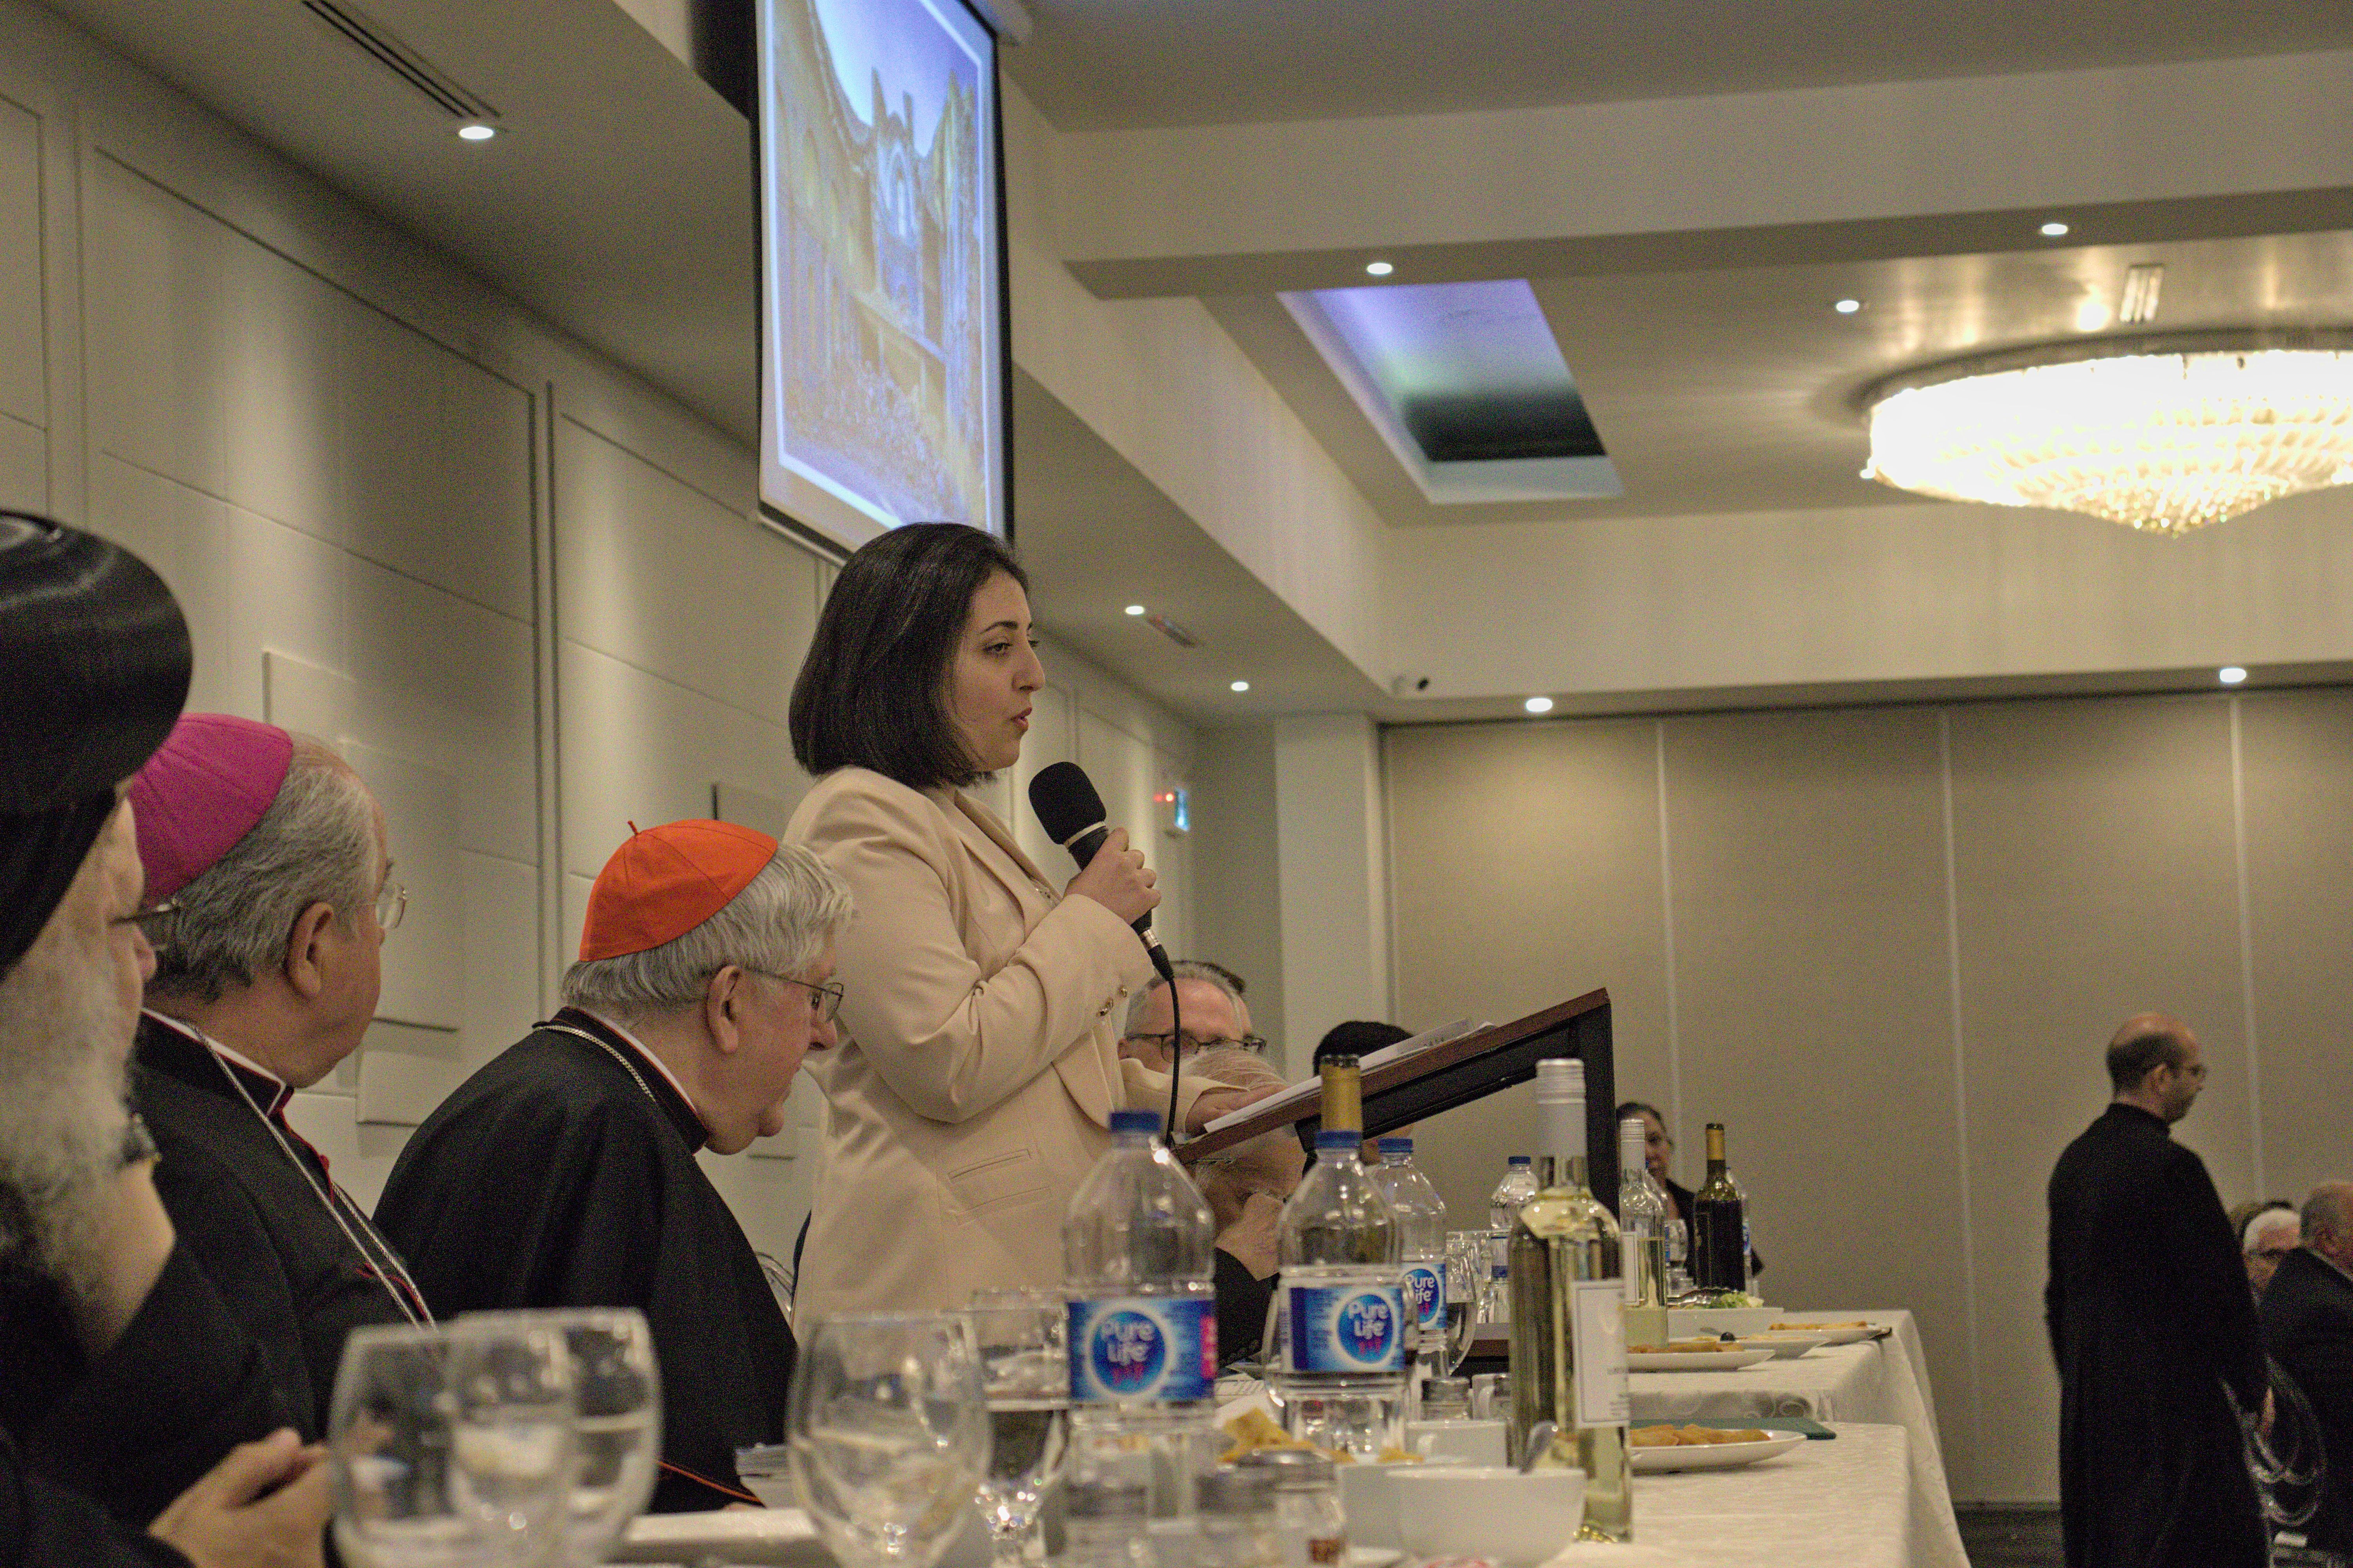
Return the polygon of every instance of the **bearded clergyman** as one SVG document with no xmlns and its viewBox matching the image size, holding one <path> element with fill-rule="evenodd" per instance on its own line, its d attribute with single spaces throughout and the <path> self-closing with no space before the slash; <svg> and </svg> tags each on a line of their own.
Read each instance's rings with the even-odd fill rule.
<svg viewBox="0 0 2353 1568">
<path fill-rule="evenodd" d="M 0 517 L 0 1563 L 108 1568 L 121 1564 L 317 1563 L 326 1508 L 325 1472 L 290 1430 L 268 1368 L 175 1234 L 155 1190 L 153 1147 L 125 1106 L 126 1064 L 151 950 L 137 922 L 142 876 L 123 784 L 167 734 L 188 689 L 190 651 L 185 622 L 164 584 L 136 558 L 99 539 L 34 517 Z"/>
</svg>

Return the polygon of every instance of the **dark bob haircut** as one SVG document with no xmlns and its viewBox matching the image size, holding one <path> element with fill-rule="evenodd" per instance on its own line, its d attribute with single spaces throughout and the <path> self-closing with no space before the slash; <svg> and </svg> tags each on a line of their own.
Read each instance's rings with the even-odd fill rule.
<svg viewBox="0 0 2353 1568">
<path fill-rule="evenodd" d="M 974 528 L 955 523 L 919 523 L 891 530 L 865 545 L 847 560 L 822 609 L 812 643 L 792 693 L 788 724 L 797 762 L 814 778 L 845 766 L 863 766 L 914 789 L 970 785 L 984 775 L 957 737 L 947 706 L 949 670 L 976 593 L 999 573 L 1028 588 L 1026 573 L 998 539 Z"/>
</svg>

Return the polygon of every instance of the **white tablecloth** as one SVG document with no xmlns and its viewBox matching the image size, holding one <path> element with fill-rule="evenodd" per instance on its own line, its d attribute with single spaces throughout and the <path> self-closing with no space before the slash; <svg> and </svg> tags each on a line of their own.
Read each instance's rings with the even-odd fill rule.
<svg viewBox="0 0 2353 1568">
<path fill-rule="evenodd" d="M 1561 1568 L 1920 1568 L 1943 1562 L 1933 1521 L 1921 1519 L 1911 1480 L 1912 1447 L 1906 1429 L 1896 1426 L 1839 1424 L 1835 1439 L 1809 1441 L 1788 1454 L 1744 1468 L 1635 1477 L 1633 1544 L 1575 1544 L 1552 1561 Z M 1949 1560 L 1966 1568 L 1964 1556 Z"/>
<path fill-rule="evenodd" d="M 1733 1372 L 1636 1373 L 1629 1378 L 1632 1409 L 1636 1420 L 1704 1421 L 1717 1424 L 1749 1422 L 1776 1415 L 1804 1415 L 1826 1423 L 1862 1423 L 1901 1427 L 1907 1435 L 1914 1568 L 1968 1568 L 1941 1461 L 1932 1396 L 1915 1326 L 1909 1310 L 1893 1309 L 1788 1314 L 1788 1321 L 1844 1321 L 1859 1318 L 1894 1325 L 1895 1332 L 1884 1339 L 1853 1345 L 1820 1347 L 1798 1359 L 1778 1359 Z"/>
</svg>

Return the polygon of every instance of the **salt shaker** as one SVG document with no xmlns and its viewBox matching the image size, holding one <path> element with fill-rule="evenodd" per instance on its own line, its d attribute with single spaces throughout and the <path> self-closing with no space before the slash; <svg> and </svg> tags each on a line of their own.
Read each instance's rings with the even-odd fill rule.
<svg viewBox="0 0 2353 1568">
<path fill-rule="evenodd" d="M 1200 1536 L 1199 1568 L 1285 1568 L 1287 1559 L 1276 1516 L 1274 1477 L 1267 1468 L 1220 1468 L 1198 1479 L 1197 1489 L 1198 1515 Z"/>
</svg>

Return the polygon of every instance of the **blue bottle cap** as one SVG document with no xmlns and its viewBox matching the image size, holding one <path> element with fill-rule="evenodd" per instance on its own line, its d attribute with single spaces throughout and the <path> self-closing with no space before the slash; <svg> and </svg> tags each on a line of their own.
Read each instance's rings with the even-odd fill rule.
<svg viewBox="0 0 2353 1568">
<path fill-rule="evenodd" d="M 1359 1148 L 1362 1141 L 1360 1133 L 1352 1131 L 1319 1129 L 1315 1136 L 1315 1146 L 1319 1152 L 1326 1149 L 1344 1150 Z"/>
<path fill-rule="evenodd" d="M 1384 1155 L 1394 1154 L 1411 1154 L 1413 1148 L 1412 1137 L 1401 1135 L 1384 1135 L 1377 1140 L 1378 1151 Z"/>
<path fill-rule="evenodd" d="M 1122 1110 L 1113 1111 L 1111 1118 L 1111 1131 L 1114 1133 L 1156 1133 L 1162 1129 L 1163 1120 L 1160 1112 L 1145 1110 Z"/>
<path fill-rule="evenodd" d="M 1507 1157 L 1507 1164 L 1513 1166 L 1525 1166 L 1532 1164 L 1532 1156 L 1522 1154 L 1514 1154 Z"/>
</svg>

